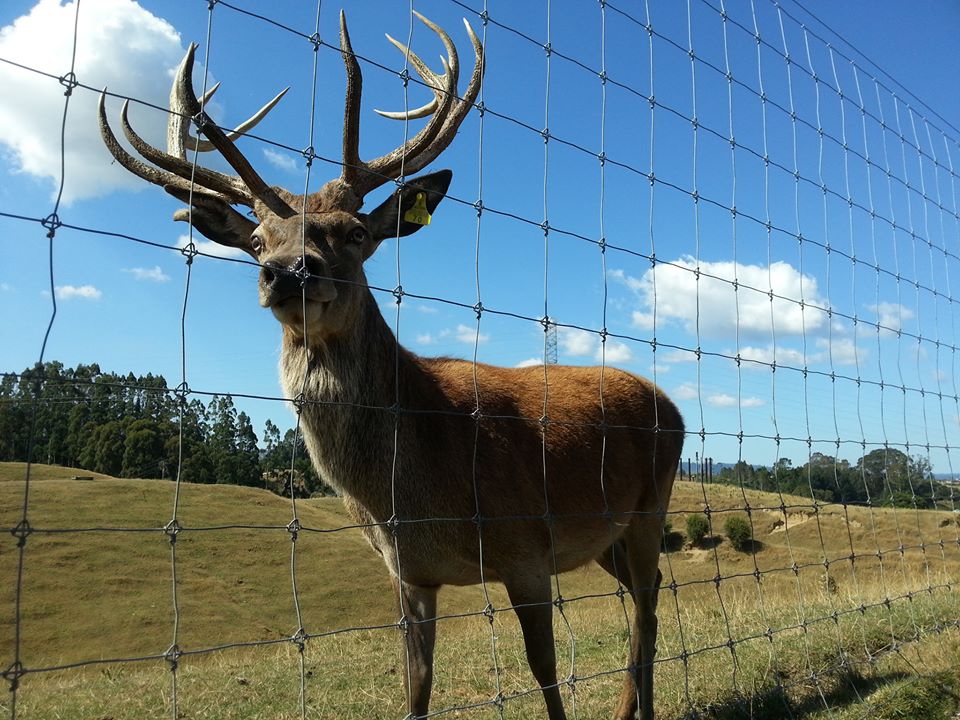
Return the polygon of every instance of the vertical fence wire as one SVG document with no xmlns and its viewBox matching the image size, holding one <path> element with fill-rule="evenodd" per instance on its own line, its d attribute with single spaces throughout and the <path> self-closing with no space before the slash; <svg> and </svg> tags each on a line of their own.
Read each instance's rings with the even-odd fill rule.
<svg viewBox="0 0 960 720">
<path fill-rule="evenodd" d="M 22 635 L 24 580 L 27 542 L 33 531 L 29 518 L 31 479 L 37 418 L 41 394 L 43 389 L 42 380 L 38 380 L 33 389 L 30 405 L 29 428 L 22 496 L 20 503 L 19 521 L 9 531 L 16 540 L 16 570 L 13 605 L 13 658 L 11 664 L 3 670 L 2 677 L 9 683 L 11 720 L 16 720 L 19 685 L 26 669 L 23 659 Z M 50 315 L 47 322 L 36 364 L 41 367 L 46 356 L 47 347 L 57 315 L 57 290 L 55 282 L 55 240 L 58 229 L 62 226 L 59 214 L 66 183 L 66 130 L 71 97 L 77 85 L 76 64 L 80 4 L 78 0 L 74 7 L 71 34 L 70 67 L 66 74 L 56 79 L 65 88 L 59 140 L 59 174 L 57 178 L 57 190 L 51 211 L 40 223 L 46 231 L 48 289 L 51 305 Z"/>
</svg>

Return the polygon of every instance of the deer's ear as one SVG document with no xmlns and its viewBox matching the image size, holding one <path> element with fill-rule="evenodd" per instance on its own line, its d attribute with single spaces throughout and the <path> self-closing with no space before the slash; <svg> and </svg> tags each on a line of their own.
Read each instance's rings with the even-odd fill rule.
<svg viewBox="0 0 960 720">
<path fill-rule="evenodd" d="M 195 189 L 191 196 L 188 191 L 165 184 L 164 189 L 170 194 L 186 203 L 193 202 L 192 208 L 179 210 L 174 213 L 174 219 L 191 223 L 199 232 L 212 241 L 225 246 L 234 247 L 244 251 L 256 260 L 257 256 L 250 244 L 250 238 L 257 225 L 219 198 Z"/>
<path fill-rule="evenodd" d="M 377 243 L 387 238 L 405 236 L 413 233 L 429 222 L 429 218 L 445 195 L 452 178 L 452 170 L 441 170 L 436 172 L 410 179 L 384 202 L 367 215 L 366 224 L 372 240 Z M 372 254 L 372 248 L 367 255 Z"/>
</svg>

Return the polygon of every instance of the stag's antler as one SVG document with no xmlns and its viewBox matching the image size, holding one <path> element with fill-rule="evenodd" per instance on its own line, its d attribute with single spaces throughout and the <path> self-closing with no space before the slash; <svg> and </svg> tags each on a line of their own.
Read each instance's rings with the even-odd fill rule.
<svg viewBox="0 0 960 720">
<path fill-rule="evenodd" d="M 134 131 L 128 120 L 129 101 L 125 102 L 121 114 L 121 126 L 128 141 L 150 165 L 130 155 L 119 143 L 107 121 L 105 109 L 106 92 L 101 94 L 99 108 L 101 134 L 108 149 L 120 164 L 143 179 L 163 187 L 178 198 L 197 197 L 201 206 L 240 204 L 256 209 L 259 204 L 282 218 L 297 214 L 275 189 L 266 184 L 232 141 L 255 126 L 287 92 L 286 88 L 232 132 L 226 133 L 210 120 L 202 108 L 220 86 L 216 84 L 199 99 L 195 95 L 191 79 L 196 47 L 192 43 L 177 71 L 170 94 L 166 152 L 152 146 Z M 400 112 L 377 112 L 391 119 L 408 120 L 430 116 L 430 120 L 417 134 L 395 150 L 367 163 L 359 158 L 359 135 L 362 77 L 360 68 L 351 46 L 344 13 L 340 11 L 341 51 L 346 68 L 347 80 L 343 137 L 343 168 L 339 183 L 353 194 L 350 202 L 358 207 L 367 193 L 402 174 L 413 174 L 428 165 L 448 146 L 478 96 L 484 71 L 484 50 L 470 24 L 463 20 L 477 59 L 464 97 L 458 97 L 459 60 L 455 45 L 444 30 L 415 11 L 417 18 L 439 36 L 448 55 L 441 60 L 445 72 L 436 74 L 411 50 L 388 35 L 388 40 L 401 50 L 435 97 L 422 107 Z M 239 175 L 231 176 L 196 165 L 186 158 L 189 148 L 201 152 L 218 150 Z M 192 120 L 207 140 L 194 139 L 188 132 Z M 178 219 L 185 219 L 184 213 L 178 213 Z"/>
<path fill-rule="evenodd" d="M 196 45 L 192 43 L 178 69 L 171 88 L 166 153 L 152 146 L 134 131 L 128 120 L 129 100 L 125 101 L 121 114 L 121 126 L 128 141 L 144 158 L 160 168 L 155 168 L 133 157 L 121 146 L 108 123 L 105 110 L 105 91 L 100 95 L 99 118 L 101 135 L 109 151 L 118 162 L 139 177 L 174 191 L 187 192 L 193 187 L 193 192 L 232 204 L 237 203 L 254 208 L 259 201 L 281 217 L 291 217 L 295 212 L 256 172 L 231 140 L 251 129 L 265 116 L 288 90 L 284 90 L 228 135 L 211 121 L 202 108 L 220 85 L 215 85 L 198 100 L 193 89 L 192 76 Z M 239 175 L 231 176 L 201 167 L 185 159 L 188 147 L 202 152 L 218 150 Z M 192 119 L 198 120 L 198 128 L 209 140 L 204 142 L 189 136 L 189 125 Z"/>
<path fill-rule="evenodd" d="M 391 119 L 408 120 L 432 115 L 427 125 L 400 147 L 372 161 L 366 162 L 359 159 L 359 121 L 362 84 L 362 73 L 352 49 L 344 15 L 341 10 L 341 51 L 346 68 L 347 82 L 343 136 L 343 168 L 341 179 L 360 198 L 381 185 L 404 174 L 412 174 L 426 167 L 448 146 L 478 96 L 484 71 L 484 53 L 482 45 L 468 22 L 464 22 L 476 56 L 475 67 L 463 98 L 457 96 L 459 61 L 455 45 L 444 30 L 414 10 L 416 17 L 438 35 L 449 57 L 442 59 L 445 74 L 437 75 L 411 50 L 388 35 L 388 39 L 409 58 L 410 63 L 434 94 L 434 99 L 420 108 L 398 112 L 376 112 Z"/>
</svg>

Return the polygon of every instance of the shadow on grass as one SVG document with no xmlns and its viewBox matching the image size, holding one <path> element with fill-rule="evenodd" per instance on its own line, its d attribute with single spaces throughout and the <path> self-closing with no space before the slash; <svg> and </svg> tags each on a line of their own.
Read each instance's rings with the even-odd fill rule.
<svg viewBox="0 0 960 720">
<path fill-rule="evenodd" d="M 683 533 L 676 531 L 669 531 L 664 534 L 661 546 L 662 551 L 668 553 L 677 552 L 683 548 L 684 540 L 685 539 Z"/>
<path fill-rule="evenodd" d="M 743 696 L 693 711 L 683 716 L 683 720 L 800 720 L 828 712 L 846 717 L 842 710 L 862 704 L 866 709 L 875 704 L 870 696 L 878 690 L 907 680 L 918 681 L 918 684 L 933 685 L 939 697 L 937 717 L 945 717 L 942 701 L 950 699 L 951 712 L 955 711 L 960 703 L 954 684 L 941 677 L 926 678 L 900 671 L 873 675 L 866 677 L 854 671 L 848 671 L 831 680 L 829 689 L 822 683 L 817 691 L 810 685 L 801 696 L 788 694 L 782 686 L 770 687 L 751 696 Z M 906 707 L 891 707 L 886 709 L 893 713 L 880 713 L 884 717 L 911 718 L 915 720 L 923 720 L 914 713 L 920 709 L 909 692 L 901 701 Z"/>
<path fill-rule="evenodd" d="M 858 703 L 867 695 L 886 684 L 903 679 L 908 675 L 900 672 L 866 678 L 849 671 L 836 679 L 832 690 L 828 691 L 821 688 L 822 695 L 812 689 L 802 697 L 791 697 L 782 686 L 769 687 L 753 695 L 736 697 L 683 715 L 683 720 L 771 720 L 801 719 L 829 708 L 836 711 L 842 706 Z"/>
<path fill-rule="evenodd" d="M 761 540 L 751 539 L 744 542 L 741 547 L 737 548 L 740 552 L 748 554 L 754 554 L 763 550 L 765 546 Z"/>
<path fill-rule="evenodd" d="M 692 543 L 692 547 L 699 549 L 708 550 L 716 548 L 724 541 L 722 536 L 718 535 L 708 535 L 696 543 Z"/>
</svg>

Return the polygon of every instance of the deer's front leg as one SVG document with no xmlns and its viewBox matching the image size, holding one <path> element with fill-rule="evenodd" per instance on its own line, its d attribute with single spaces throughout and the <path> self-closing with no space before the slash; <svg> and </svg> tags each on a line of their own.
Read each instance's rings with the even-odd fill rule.
<svg viewBox="0 0 960 720">
<path fill-rule="evenodd" d="M 432 683 L 433 657 L 436 633 L 436 604 L 438 588 L 414 586 L 392 577 L 398 600 L 398 605 L 401 616 L 401 628 L 404 635 L 403 662 L 402 671 L 404 678 L 409 713 L 413 718 L 425 716 L 428 712 Z"/>
</svg>

